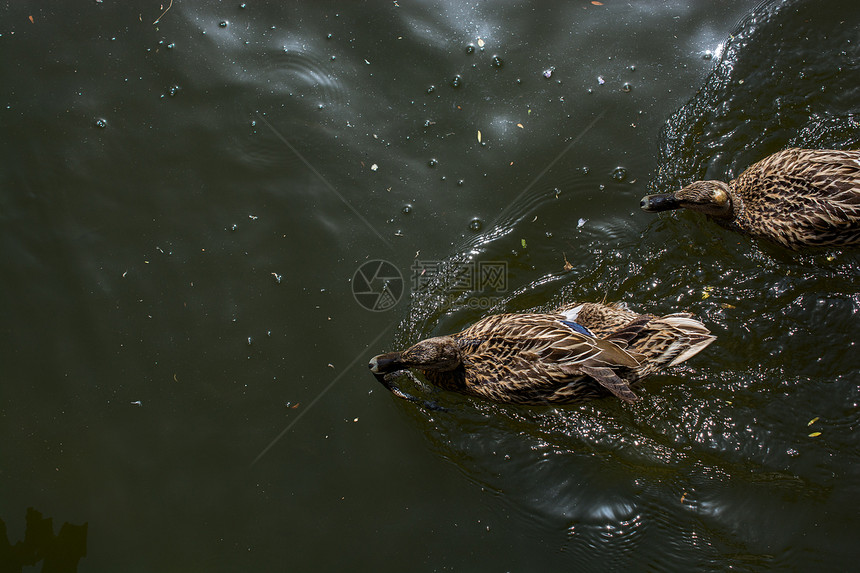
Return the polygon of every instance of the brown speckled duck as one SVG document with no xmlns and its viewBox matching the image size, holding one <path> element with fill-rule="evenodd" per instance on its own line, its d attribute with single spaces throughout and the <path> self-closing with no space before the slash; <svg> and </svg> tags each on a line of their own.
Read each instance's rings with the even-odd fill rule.
<svg viewBox="0 0 860 573">
<path fill-rule="evenodd" d="M 660 316 L 633 313 L 621 305 L 586 303 L 565 306 L 550 314 L 504 314 L 489 316 L 456 334 L 426 339 L 401 352 L 382 354 L 371 359 L 369 367 L 379 380 L 399 397 L 420 401 L 398 389 L 392 382 L 394 375 L 410 367 L 421 371 L 427 380 L 440 388 L 504 403 L 537 405 L 573 403 L 611 394 L 629 403 L 637 399 L 631 388 L 643 378 L 665 367 L 677 365 L 698 353 L 715 339 L 700 321 L 685 312 Z"/>
<path fill-rule="evenodd" d="M 729 184 L 719 181 L 697 181 L 673 193 L 650 195 L 643 198 L 640 205 L 643 210 L 653 212 L 684 208 L 705 213 L 725 227 L 796 250 L 808 247 L 825 246 L 840 247 L 860 244 L 860 151 L 814 150 L 793 148 L 778 152 L 751 166 Z"/>
</svg>

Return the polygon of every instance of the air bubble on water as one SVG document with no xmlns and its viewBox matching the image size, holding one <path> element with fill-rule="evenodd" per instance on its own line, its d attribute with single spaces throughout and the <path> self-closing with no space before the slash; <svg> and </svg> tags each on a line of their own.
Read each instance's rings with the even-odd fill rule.
<svg viewBox="0 0 860 573">
<path fill-rule="evenodd" d="M 624 83 L 621 88 L 622 91 L 628 93 L 632 90 L 632 85 L 629 83 Z"/>
<path fill-rule="evenodd" d="M 451 86 L 454 88 L 458 88 L 462 86 L 462 78 L 460 75 L 456 75 L 451 81 Z"/>
<path fill-rule="evenodd" d="M 431 85 L 427 88 L 426 93 L 430 94 L 434 92 L 436 88 L 434 85 Z"/>
<path fill-rule="evenodd" d="M 494 55 L 492 59 L 492 63 L 493 67 L 498 68 L 502 68 L 504 64 L 503 60 L 497 55 Z"/>
<path fill-rule="evenodd" d="M 472 44 L 470 44 L 466 46 L 465 51 L 466 54 L 469 55 L 473 54 L 475 51 L 475 46 Z"/>
<path fill-rule="evenodd" d="M 483 226 L 483 222 L 479 219 L 475 218 L 470 221 L 469 225 L 469 229 L 472 231 L 477 232 L 481 230 Z"/>
<path fill-rule="evenodd" d="M 623 167 L 618 166 L 614 169 L 611 176 L 615 181 L 622 182 L 627 178 L 627 170 Z"/>
<path fill-rule="evenodd" d="M 107 120 L 103 118 L 97 118 L 95 122 L 95 126 L 99 128 L 103 128 L 107 127 Z"/>
<path fill-rule="evenodd" d="M 555 68 L 553 67 L 549 67 L 551 68 L 545 69 L 542 73 L 543 77 L 548 79 L 551 78 Z"/>
<path fill-rule="evenodd" d="M 428 166 L 431 167 L 435 167 L 439 164 L 438 163 L 437 159 L 433 158 L 431 158 L 428 162 Z"/>
<path fill-rule="evenodd" d="M 456 184 L 458 185 L 456 186 L 462 186 L 464 185 L 464 181 L 463 179 L 459 179 Z"/>
<path fill-rule="evenodd" d="M 228 26 L 228 22 L 226 21 L 222 21 L 218 24 L 220 28 L 225 28 Z"/>
<path fill-rule="evenodd" d="M 402 214 L 409 214 L 413 211 L 413 206 L 410 204 L 405 204 L 401 210 Z"/>
</svg>

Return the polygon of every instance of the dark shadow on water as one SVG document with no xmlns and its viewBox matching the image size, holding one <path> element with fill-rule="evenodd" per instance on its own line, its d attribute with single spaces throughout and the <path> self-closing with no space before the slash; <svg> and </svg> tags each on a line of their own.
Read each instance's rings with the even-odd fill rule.
<svg viewBox="0 0 860 573">
<path fill-rule="evenodd" d="M 41 563 L 41 573 L 74 573 L 77 569 L 79 562 L 87 553 L 87 534 L 88 524 L 76 525 L 64 522 L 58 534 L 54 534 L 52 518 L 43 516 L 40 511 L 28 507 L 26 517 L 26 528 L 23 541 L 18 541 L 13 544 L 9 541 L 6 523 L 0 518 L 0 573 L 10 573 L 21 572 L 24 567 L 36 566 Z"/>
</svg>

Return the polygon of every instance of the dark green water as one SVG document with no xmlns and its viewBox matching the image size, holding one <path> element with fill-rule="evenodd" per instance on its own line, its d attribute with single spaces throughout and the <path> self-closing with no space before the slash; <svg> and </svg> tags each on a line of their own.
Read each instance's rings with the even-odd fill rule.
<svg viewBox="0 0 860 573">
<path fill-rule="evenodd" d="M 105 1 L 58 7 L 15 3 L 0 8 L 0 124 L 3 129 L 0 192 L 0 516 L 11 544 L 24 539 L 27 507 L 53 519 L 54 535 L 64 523 L 88 526 L 80 571 L 235 571 L 239 570 L 524 571 L 845 569 L 854 563 L 860 526 L 860 361 L 857 356 L 860 257 L 855 251 L 793 254 L 740 237 L 686 212 L 657 218 L 638 211 L 639 197 L 702 176 L 727 177 L 786 145 L 856 147 L 860 139 L 860 15 L 851 2 L 721 3 L 580 2 L 509 3 L 193 3 L 177 0 L 156 25 L 158 5 L 132 7 Z M 459 330 L 487 312 L 524 310 L 604 297 L 652 313 L 687 310 L 700 316 L 719 340 L 684 365 L 647 381 L 633 406 L 609 399 L 558 409 L 504 407 L 448 395 L 434 396 L 448 411 L 430 412 L 390 396 L 366 370 L 368 357 L 427 336 Z M 402 275 L 405 292 L 387 312 L 371 312 L 353 297 L 355 273 L 365 261 L 386 260 Z M 453 270 L 501 268 L 504 282 L 454 282 Z"/>
</svg>

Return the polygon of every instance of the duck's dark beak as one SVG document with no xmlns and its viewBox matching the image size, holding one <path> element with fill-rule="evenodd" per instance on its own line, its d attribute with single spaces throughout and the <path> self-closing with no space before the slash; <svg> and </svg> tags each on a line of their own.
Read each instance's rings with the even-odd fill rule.
<svg viewBox="0 0 860 573">
<path fill-rule="evenodd" d="M 643 197 L 640 202 L 641 209 L 647 212 L 658 212 L 677 209 L 681 207 L 680 201 L 675 197 L 674 193 L 668 193 L 664 194 L 654 194 Z"/>
<path fill-rule="evenodd" d="M 376 375 L 392 372 L 406 368 L 406 366 L 401 361 L 399 352 L 394 352 L 390 353 L 382 354 L 376 356 L 371 359 L 368 365 L 369 369 Z"/>
</svg>

